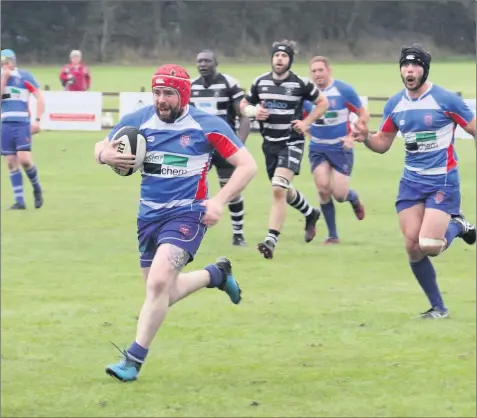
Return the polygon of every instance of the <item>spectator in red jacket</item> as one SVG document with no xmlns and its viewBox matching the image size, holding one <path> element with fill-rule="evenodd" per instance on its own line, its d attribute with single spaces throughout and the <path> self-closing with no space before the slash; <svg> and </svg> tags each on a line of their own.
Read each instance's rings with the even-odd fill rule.
<svg viewBox="0 0 477 418">
<path fill-rule="evenodd" d="M 60 80 L 66 92 L 67 91 L 87 91 L 90 87 L 91 77 L 88 68 L 81 62 L 82 58 L 82 54 L 80 50 L 73 50 L 70 54 L 71 62 L 63 67 L 60 74 Z"/>
</svg>

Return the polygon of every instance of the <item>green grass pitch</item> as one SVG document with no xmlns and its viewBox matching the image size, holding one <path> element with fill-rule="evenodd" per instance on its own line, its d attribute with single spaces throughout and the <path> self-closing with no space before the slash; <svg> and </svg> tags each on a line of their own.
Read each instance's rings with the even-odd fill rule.
<svg viewBox="0 0 477 418">
<path fill-rule="evenodd" d="M 169 313 L 137 382 L 123 385 L 106 376 L 103 368 L 120 355 L 109 341 L 125 347 L 134 339 L 137 316 L 145 294 L 137 257 L 135 218 L 139 193 L 139 174 L 125 179 L 94 163 L 92 147 L 106 133 L 44 132 L 34 137 L 34 155 L 45 192 L 45 207 L 33 210 L 31 188 L 24 176 L 29 211 L 19 213 L 4 211 L 13 199 L 6 168 L 2 168 L 1 190 L 2 206 L 2 329 L 2 417 L 85 417 L 218 416 L 243 417 L 304 416 L 349 417 L 475 417 L 476 353 L 476 282 L 475 247 L 468 247 L 458 238 L 449 250 L 433 260 L 452 318 L 440 321 L 411 320 L 428 305 L 408 265 L 393 205 L 403 164 L 403 145 L 398 139 L 389 153 L 381 156 L 357 146 L 352 185 L 360 194 L 368 212 L 365 221 L 357 222 L 348 204 L 337 204 L 337 224 L 342 242 L 339 246 L 323 247 L 326 229 L 320 220 L 317 237 L 310 245 L 303 242 L 303 218 L 290 207 L 274 260 L 263 260 L 255 250 L 255 244 L 265 236 L 271 195 L 257 134 L 251 135 L 247 143 L 259 163 L 260 171 L 244 194 L 246 207 L 245 227 L 247 248 L 232 248 L 228 211 L 219 225 L 209 230 L 194 264 L 186 269 L 200 268 L 224 254 L 230 257 L 244 291 L 242 304 L 233 306 L 224 293 L 207 288 L 178 304 Z M 391 95 L 401 87 L 397 65 L 335 65 L 335 76 L 353 84 L 361 95 Z M 154 68 L 92 67 L 93 87 L 101 91 L 134 91 L 147 84 Z M 460 140 L 456 146 L 460 160 L 463 208 L 471 222 L 476 220 L 475 142 Z M 475 64 L 434 64 L 431 73 L 432 81 L 475 98 Z M 220 69 L 235 76 L 245 85 L 267 68 L 266 63 L 259 66 L 224 66 Z M 312 203 L 318 204 L 306 157 L 301 174 L 294 183 Z M 32 68 L 40 83 L 54 85 L 59 68 Z M 209 181 L 212 194 L 219 187 L 213 171 Z M 297 72 L 304 74 L 305 66 L 297 66 Z"/>
</svg>

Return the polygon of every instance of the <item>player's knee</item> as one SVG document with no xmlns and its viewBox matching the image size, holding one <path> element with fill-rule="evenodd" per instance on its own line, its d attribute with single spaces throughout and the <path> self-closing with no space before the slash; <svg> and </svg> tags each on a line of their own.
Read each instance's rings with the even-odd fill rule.
<svg viewBox="0 0 477 418">
<path fill-rule="evenodd" d="M 7 155 L 6 158 L 7 166 L 9 171 L 14 171 L 18 169 L 19 167 L 19 163 L 17 157 L 14 155 Z"/>
<path fill-rule="evenodd" d="M 326 190 L 328 191 L 320 191 L 318 192 L 320 199 L 320 200 L 322 203 L 326 203 L 330 201 L 332 195 L 331 190 Z"/>
<path fill-rule="evenodd" d="M 333 196 L 336 201 L 341 203 L 346 201 L 347 196 L 347 192 L 345 193 L 341 191 L 333 191 Z"/>
<path fill-rule="evenodd" d="M 147 280 L 147 294 L 152 297 L 156 297 L 165 293 L 168 292 L 170 287 L 172 283 L 172 279 L 169 278 L 167 274 L 160 274 L 154 273 L 150 271 Z"/>
<path fill-rule="evenodd" d="M 18 161 L 21 165 L 23 168 L 27 169 L 31 168 L 32 164 L 32 160 L 30 155 L 26 153 L 22 153 L 18 155 Z"/>
<path fill-rule="evenodd" d="M 419 243 L 417 239 L 414 239 L 406 238 L 406 250 L 410 259 L 413 260 L 417 260 L 421 258 L 422 256 L 422 251 L 420 247 Z"/>
<path fill-rule="evenodd" d="M 272 179 L 272 183 L 273 195 L 275 199 L 281 199 L 286 198 L 287 193 L 291 186 L 289 180 L 284 177 L 278 176 L 274 176 Z"/>
<path fill-rule="evenodd" d="M 331 189 L 331 184 L 329 178 L 328 179 L 320 177 L 316 177 L 315 175 L 315 184 L 319 192 L 328 193 L 331 195 L 332 190 Z"/>
<path fill-rule="evenodd" d="M 439 239 L 429 238 L 419 237 L 419 246 L 422 251 L 423 252 L 430 256 L 436 256 L 440 254 L 446 247 L 446 239 Z"/>
</svg>

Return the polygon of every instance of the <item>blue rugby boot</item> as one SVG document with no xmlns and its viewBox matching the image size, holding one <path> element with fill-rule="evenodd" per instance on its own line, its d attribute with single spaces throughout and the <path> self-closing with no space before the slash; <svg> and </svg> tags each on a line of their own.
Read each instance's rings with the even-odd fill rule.
<svg viewBox="0 0 477 418">
<path fill-rule="evenodd" d="M 226 293 L 234 304 L 239 304 L 241 300 L 241 295 L 242 291 L 237 280 L 235 278 L 232 273 L 232 267 L 231 262 L 227 257 L 222 257 L 217 260 L 216 265 L 218 269 L 222 271 L 224 277 L 221 284 L 217 287 Z"/>
<path fill-rule="evenodd" d="M 124 357 L 119 363 L 113 364 L 108 365 L 105 370 L 107 374 L 123 382 L 135 381 L 137 378 L 142 365 L 142 364 L 133 358 L 126 350 L 122 350 L 113 343 L 112 343 L 121 353 Z"/>
</svg>

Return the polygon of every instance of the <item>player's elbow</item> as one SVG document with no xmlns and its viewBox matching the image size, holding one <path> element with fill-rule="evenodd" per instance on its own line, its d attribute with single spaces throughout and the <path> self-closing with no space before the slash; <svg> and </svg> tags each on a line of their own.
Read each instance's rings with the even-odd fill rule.
<svg viewBox="0 0 477 418">
<path fill-rule="evenodd" d="M 359 120 L 360 120 L 365 123 L 369 122 L 370 117 L 369 114 L 369 113 L 366 108 L 362 107 L 358 110 L 357 116 L 358 115 Z"/>
<path fill-rule="evenodd" d="M 234 161 L 235 168 L 240 168 L 242 172 L 248 177 L 253 178 L 258 171 L 258 167 L 254 158 L 246 148 L 242 148 L 239 152 L 240 155 L 237 155 L 238 158 Z"/>
<path fill-rule="evenodd" d="M 38 103 L 44 104 L 44 95 L 42 90 L 38 89 L 37 89 L 33 91 L 33 93 Z"/>
<path fill-rule="evenodd" d="M 241 162 L 243 163 L 238 165 L 242 167 L 247 171 L 247 172 L 250 176 L 252 178 L 255 176 L 258 170 L 258 167 L 252 155 L 248 153 L 247 157 Z"/>
<path fill-rule="evenodd" d="M 250 124 L 250 118 L 247 116 L 243 114 L 240 114 L 239 119 L 239 121 L 240 125 L 245 124 Z"/>
<path fill-rule="evenodd" d="M 249 105 L 249 103 L 244 97 L 240 102 L 239 106 L 242 116 L 246 116 L 244 112 L 245 108 Z"/>
<path fill-rule="evenodd" d="M 476 119 L 474 118 L 464 129 L 466 132 L 475 138 L 476 134 Z"/>
</svg>

